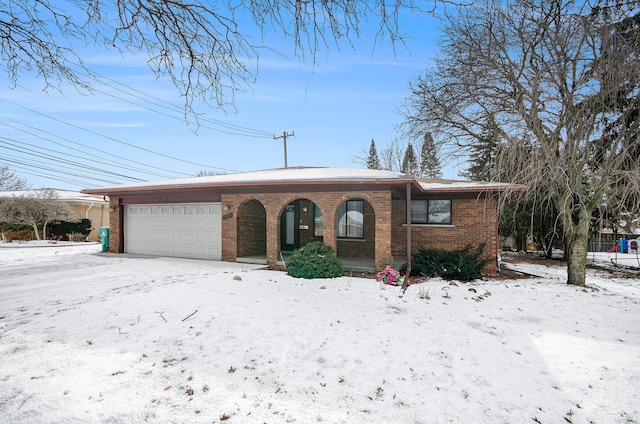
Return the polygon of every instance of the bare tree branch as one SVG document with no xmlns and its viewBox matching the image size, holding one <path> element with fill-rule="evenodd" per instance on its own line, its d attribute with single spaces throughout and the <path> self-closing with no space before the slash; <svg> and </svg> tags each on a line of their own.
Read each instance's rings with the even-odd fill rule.
<svg viewBox="0 0 640 424">
<path fill-rule="evenodd" d="M 593 213 L 614 199 L 624 208 L 638 210 L 640 193 L 638 112 L 640 108 L 640 60 L 638 56 L 640 33 L 639 6 L 611 9 L 605 15 L 577 0 L 542 2 L 531 0 L 519 0 L 507 3 L 484 1 L 448 17 L 441 53 L 434 68 L 411 84 L 411 94 L 404 109 L 406 134 L 415 137 L 430 131 L 463 153 L 481 139 L 491 116 L 497 126 L 496 135 L 501 140 L 492 174 L 499 179 L 529 185 L 535 193 L 544 193 L 558 211 L 568 249 L 568 283 L 584 284 L 587 241 Z"/>
</svg>

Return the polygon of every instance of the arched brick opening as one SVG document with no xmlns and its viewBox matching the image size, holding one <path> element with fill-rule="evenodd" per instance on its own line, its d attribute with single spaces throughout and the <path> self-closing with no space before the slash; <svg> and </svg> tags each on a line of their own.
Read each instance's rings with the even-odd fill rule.
<svg viewBox="0 0 640 424">
<path fill-rule="evenodd" d="M 315 241 L 323 241 L 324 237 L 324 217 L 320 208 L 312 200 L 305 198 L 299 198 L 290 201 L 284 206 L 280 214 L 279 229 L 280 251 L 289 252 Z"/>
<path fill-rule="evenodd" d="M 260 201 L 253 199 L 245 202 L 238 207 L 237 216 L 237 250 L 236 257 L 262 256 L 266 256 L 267 248 L 267 214 L 264 206 Z"/>
</svg>

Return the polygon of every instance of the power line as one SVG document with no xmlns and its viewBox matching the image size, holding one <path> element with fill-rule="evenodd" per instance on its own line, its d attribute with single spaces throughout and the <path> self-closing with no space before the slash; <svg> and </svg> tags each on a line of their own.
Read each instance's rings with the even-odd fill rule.
<svg viewBox="0 0 640 424">
<path fill-rule="evenodd" d="M 42 154 L 36 150 L 25 148 L 19 145 L 1 140 L 8 140 L 18 142 L 15 140 L 0 136 L 0 144 L 5 144 L 5 147 L 0 146 L 2 148 L 21 153 L 25 153 L 29 155 L 50 160 L 54 159 L 58 162 L 74 166 L 78 168 L 82 168 L 100 173 L 135 181 L 145 181 L 142 179 L 98 168 L 93 166 L 71 161 L 61 157 L 52 155 L 48 156 Z M 7 145 L 13 147 L 6 147 Z"/>
<path fill-rule="evenodd" d="M 20 160 L 14 160 L 16 159 L 11 160 L 6 157 L 0 157 L 2 159 L 9 163 L 13 163 L 31 168 L 41 169 L 47 171 L 56 172 L 60 172 L 58 169 L 51 168 L 47 166 L 42 166 L 34 165 L 31 163 Z M 97 178 L 80 174 L 73 172 L 62 172 L 64 174 L 68 175 L 87 179 L 116 185 L 120 182 Z"/>
<path fill-rule="evenodd" d="M 95 148 L 60 137 L 59 138 L 75 145 L 81 146 L 120 159 L 133 163 L 151 168 L 182 175 L 190 175 L 188 174 L 180 173 L 149 165 L 120 156 L 111 154 L 103 150 Z M 174 177 L 147 171 L 141 169 L 119 164 L 108 163 L 101 160 L 104 156 L 102 156 L 86 152 L 81 152 L 87 155 L 98 159 L 96 162 L 120 168 L 168 179 Z M 76 151 L 79 149 L 73 149 L 63 143 L 57 142 L 53 140 L 5 123 L 2 124 L 19 132 L 20 131 L 32 136 L 49 142 L 56 145 Z M 37 146 L 21 141 L 21 143 L 46 150 L 79 158 L 86 159 L 80 156 L 44 148 L 44 147 Z M 48 132 L 14 120 L 10 119 L 9 120 L 49 135 L 56 136 Z"/>
<path fill-rule="evenodd" d="M 189 164 L 207 168 L 212 168 L 230 172 L 239 172 L 239 171 L 223 168 L 215 167 L 190 161 L 161 153 L 155 152 L 152 150 L 140 147 L 117 139 L 79 126 L 49 115 L 43 113 L 0 97 L 0 102 L 5 102 L 15 106 L 63 124 L 77 129 L 112 141 L 126 146 L 159 156 Z"/>
<path fill-rule="evenodd" d="M 98 73 L 94 71 L 89 71 L 89 76 L 102 84 L 128 95 L 154 105 L 168 109 L 173 111 L 182 113 L 182 109 L 179 107 L 166 101 L 126 85 L 107 76 Z M 198 122 L 202 121 L 209 122 L 216 125 L 227 128 L 236 132 L 223 131 L 219 129 L 207 126 L 200 125 L 201 127 L 228 134 L 248 137 L 269 138 L 274 137 L 273 133 L 265 131 L 252 129 L 247 127 L 232 124 L 204 116 L 198 116 Z M 113 95 L 114 94 L 99 90 L 95 90 L 104 94 L 143 108 L 147 110 L 177 119 L 181 121 L 185 118 L 179 118 L 172 115 L 167 115 L 163 113 L 140 105 Z M 131 92 L 125 91 L 112 85 L 105 83 L 102 79 L 110 81 L 117 85 L 124 87 Z M 140 96 L 130 93 L 132 92 L 139 93 Z M 147 99 L 153 99 L 158 102 L 153 102 Z"/>
</svg>

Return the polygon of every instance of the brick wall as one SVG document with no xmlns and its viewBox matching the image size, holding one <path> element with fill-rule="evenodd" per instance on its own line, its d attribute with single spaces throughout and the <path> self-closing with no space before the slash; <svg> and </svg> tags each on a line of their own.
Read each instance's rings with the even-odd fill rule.
<svg viewBox="0 0 640 424">
<path fill-rule="evenodd" d="M 252 200 L 243 204 L 239 211 L 237 221 L 237 239 L 243 243 L 238 243 L 238 251 L 237 255 L 240 257 L 266 254 L 266 211 L 260 202 L 256 200 Z"/>
<path fill-rule="evenodd" d="M 124 250 L 124 244 L 121 235 L 121 227 L 123 215 L 121 210 L 124 206 L 120 205 L 120 198 L 110 198 L 109 207 L 109 235 L 110 239 L 109 246 L 109 252 L 116 253 L 122 253 Z"/>
<path fill-rule="evenodd" d="M 375 214 L 373 208 L 366 200 L 364 203 L 364 235 L 363 239 L 337 239 L 337 248 L 338 256 L 344 257 L 363 258 L 375 258 Z"/>
<path fill-rule="evenodd" d="M 451 250 L 463 248 L 470 243 L 474 247 L 486 242 L 485 253 L 486 257 L 497 258 L 497 204 L 495 199 L 474 198 L 452 199 L 452 225 L 419 225 L 413 224 L 411 229 L 412 241 L 412 253 L 416 253 L 421 247 Z M 395 258 L 406 258 L 406 205 L 405 200 L 393 200 L 393 243 L 392 252 Z M 495 260 L 485 267 L 485 272 L 495 272 Z"/>
<path fill-rule="evenodd" d="M 313 240 L 313 204 L 317 205 L 323 214 L 324 224 L 323 241 L 330 246 L 341 256 L 375 258 L 376 269 L 382 269 L 393 260 L 402 260 L 406 258 L 406 212 L 404 200 L 393 200 L 390 190 L 372 191 L 368 190 L 340 192 L 318 190 L 301 192 L 245 193 L 222 194 L 222 261 L 235 261 L 238 256 L 243 256 L 266 253 L 268 263 L 273 265 L 278 261 L 281 242 L 281 216 L 288 203 L 300 200 L 300 207 L 307 207 L 307 214 L 301 213 L 300 218 L 309 229 L 300 231 L 300 245 Z M 495 199 L 457 198 L 452 200 L 452 225 L 439 226 L 427 225 L 412 225 L 412 250 L 414 254 L 421 246 L 452 250 L 471 244 L 475 246 L 483 242 L 487 243 L 485 253 L 495 259 L 497 252 L 497 208 Z M 365 240 L 339 240 L 336 235 L 336 223 L 338 206 L 349 199 L 365 199 Z M 110 201 L 110 251 L 117 253 L 124 249 L 120 226 L 124 214 L 119 199 L 113 197 Z M 494 271 L 494 263 L 487 266 L 487 271 Z"/>
<path fill-rule="evenodd" d="M 368 217 L 376 225 L 364 236 L 370 240 L 375 240 L 375 235 L 383 235 L 376 241 L 374 246 L 369 242 L 365 242 L 362 248 L 362 255 L 366 251 L 370 256 L 375 258 L 376 266 L 381 269 L 389 262 L 391 254 L 391 226 L 389 222 L 391 215 L 391 195 L 389 191 L 362 191 L 338 192 L 316 191 L 318 192 L 280 193 L 248 193 L 222 194 L 222 205 L 229 205 L 229 210 L 223 211 L 222 228 L 222 259 L 228 261 L 235 261 L 238 248 L 238 242 L 235 236 L 238 224 L 238 211 L 242 212 L 241 205 L 251 200 L 257 200 L 262 204 L 266 212 L 266 232 L 267 262 L 272 265 L 277 262 L 281 244 L 280 222 L 282 213 L 288 204 L 299 199 L 306 199 L 319 207 L 323 215 L 324 223 L 324 230 L 323 241 L 334 249 L 339 254 L 351 253 L 352 249 L 338 246 L 335 227 L 337 211 L 340 204 L 347 200 L 354 199 L 362 199 L 369 203 Z M 312 217 L 312 210 L 308 209 L 309 213 Z M 300 237 L 305 237 L 301 230 Z"/>
</svg>

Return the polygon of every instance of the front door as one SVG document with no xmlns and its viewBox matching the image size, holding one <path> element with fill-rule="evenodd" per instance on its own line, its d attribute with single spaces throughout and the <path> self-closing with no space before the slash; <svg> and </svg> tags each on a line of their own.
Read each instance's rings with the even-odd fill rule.
<svg viewBox="0 0 640 424">
<path fill-rule="evenodd" d="M 297 201 L 286 206 L 281 218 L 281 250 L 286 251 L 292 251 L 299 247 L 298 220 L 299 222 L 299 205 Z"/>
</svg>

